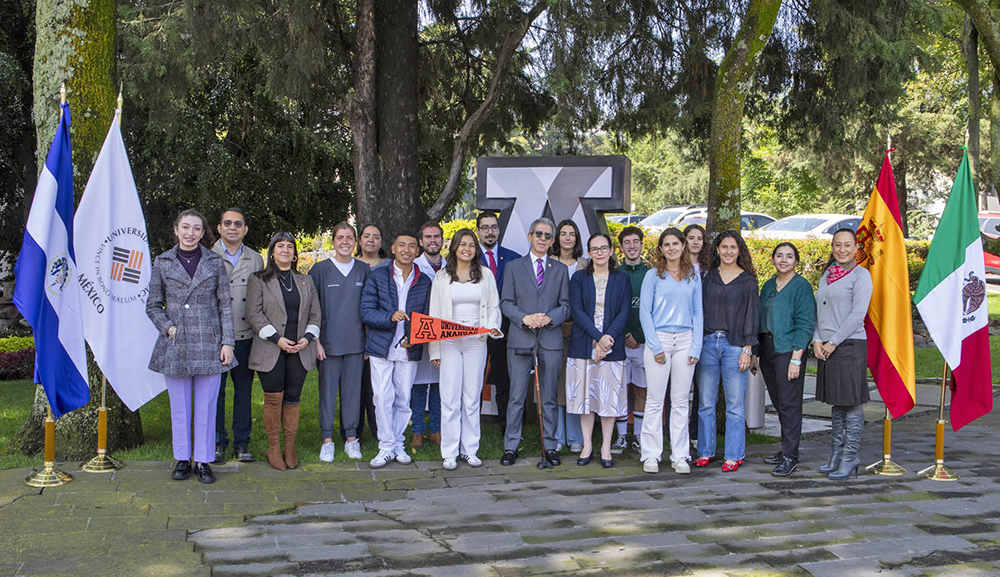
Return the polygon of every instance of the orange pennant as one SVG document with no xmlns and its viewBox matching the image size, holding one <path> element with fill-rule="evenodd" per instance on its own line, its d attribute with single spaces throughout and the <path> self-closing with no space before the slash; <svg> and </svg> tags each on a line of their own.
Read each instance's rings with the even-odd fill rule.
<svg viewBox="0 0 1000 577">
<path fill-rule="evenodd" d="M 491 329 L 469 326 L 415 312 L 411 312 L 411 318 L 409 344 L 418 344 L 490 333 Z"/>
</svg>

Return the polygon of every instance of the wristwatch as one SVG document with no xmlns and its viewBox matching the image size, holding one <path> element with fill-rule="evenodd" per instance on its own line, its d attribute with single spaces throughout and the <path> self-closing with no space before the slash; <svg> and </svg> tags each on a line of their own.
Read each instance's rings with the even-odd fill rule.
<svg viewBox="0 0 1000 577">
<path fill-rule="evenodd" d="M 742 354 L 752 355 L 752 348 L 748 347 L 746 347 L 742 348 Z"/>
<path fill-rule="evenodd" d="M 791 359 L 790 362 L 793 365 L 799 366 L 802 364 L 802 360 L 800 359 Z"/>
</svg>

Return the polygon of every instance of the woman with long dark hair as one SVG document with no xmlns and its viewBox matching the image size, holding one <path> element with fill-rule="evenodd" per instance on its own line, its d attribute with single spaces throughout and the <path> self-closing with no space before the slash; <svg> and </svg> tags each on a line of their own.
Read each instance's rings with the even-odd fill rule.
<svg viewBox="0 0 1000 577">
<path fill-rule="evenodd" d="M 586 268 L 573 276 L 570 282 L 570 308 L 574 321 L 567 354 L 566 375 L 566 414 L 579 415 L 583 436 L 583 448 L 577 461 L 580 466 L 588 464 L 593 456 L 592 438 L 596 415 L 600 418 L 602 431 L 601 464 L 606 468 L 613 466 L 611 445 L 615 419 L 627 414 L 627 383 L 623 382 L 625 354 L 625 327 L 631 311 L 631 281 L 626 273 L 617 268 L 610 237 L 603 233 L 594 233 L 587 242 L 590 259 Z"/>
<path fill-rule="evenodd" d="M 318 295 L 311 277 L 297 272 L 294 268 L 298 256 L 294 236 L 287 232 L 279 232 L 272 237 L 268 248 L 266 267 L 252 276 L 248 282 L 247 303 L 248 322 L 257 332 L 251 349 L 250 368 L 257 370 L 264 394 L 263 419 L 268 442 L 267 461 L 276 470 L 295 469 L 298 464 L 295 445 L 299 416 L 299 402 L 307 373 L 317 365 L 317 339 L 320 334 L 321 312 Z M 280 449 L 279 436 L 284 432 L 284 452 Z"/>
<path fill-rule="evenodd" d="M 358 246 L 355 255 L 361 261 L 366 263 L 372 268 L 379 266 L 385 261 L 387 254 L 383 246 L 383 234 L 381 229 L 377 224 L 371 223 L 363 226 L 360 230 L 358 240 Z"/>
<path fill-rule="evenodd" d="M 772 261 L 777 273 L 764 284 L 760 292 L 759 365 L 772 403 L 778 414 L 781 431 L 781 450 L 763 461 L 775 466 L 772 475 L 782 477 L 791 475 L 797 469 L 802 422 L 803 389 L 805 372 L 803 365 L 806 351 L 816 324 L 816 304 L 811 284 L 795 271 L 800 258 L 797 247 L 789 242 L 781 242 L 772 250 Z"/>
<path fill-rule="evenodd" d="M 686 242 L 687 250 L 693 265 L 699 275 L 704 270 L 708 268 L 707 258 L 711 252 L 703 250 L 708 237 L 705 229 L 701 225 L 695 224 L 690 224 L 684 228 L 683 232 Z"/>
<path fill-rule="evenodd" d="M 640 292 L 640 319 L 646 340 L 644 356 L 647 390 L 640 444 L 644 472 L 657 473 L 663 450 L 662 414 L 665 396 L 670 391 L 670 412 L 668 422 L 670 434 L 672 468 L 679 474 L 690 474 L 690 445 L 688 433 L 688 397 L 696 365 L 701 354 L 703 318 L 702 283 L 687 249 L 685 236 L 677 228 L 668 228 L 661 233 L 653 259 L 654 268 L 647 272 Z"/>
<path fill-rule="evenodd" d="M 190 477 L 192 457 L 199 482 L 212 483 L 216 478 L 209 464 L 215 457 L 215 424 L 220 375 L 235 366 L 234 353 L 235 338 L 229 290 L 229 278 L 221 256 L 211 250 L 211 236 L 205 216 L 193 209 L 188 209 L 178 215 L 172 228 L 178 244 L 156 257 L 152 266 L 146 312 L 160 333 L 151 355 L 148 369 L 165 375 L 170 403 L 173 453 L 177 462 L 172 474 L 173 479 L 182 480 Z"/>
<path fill-rule="evenodd" d="M 817 321 L 813 336 L 814 353 L 818 360 L 817 372 L 816 399 L 831 405 L 832 447 L 830 461 L 818 469 L 834 480 L 847 480 L 853 472 L 856 477 L 860 462 L 858 452 L 864 421 L 863 405 L 869 400 L 867 380 L 867 347 L 864 320 L 873 292 L 873 283 L 868 269 L 857 265 L 855 258 L 858 243 L 855 231 L 841 228 L 833 234 L 831 255 L 821 277 L 816 295 Z"/>
<path fill-rule="evenodd" d="M 696 467 L 706 467 L 716 455 L 716 408 L 720 378 L 724 390 L 726 403 L 725 460 L 721 469 L 725 472 L 737 471 L 745 456 L 745 398 L 747 383 L 746 371 L 752 364 L 752 349 L 758 342 L 759 300 L 756 273 L 749 250 L 739 233 L 734 230 L 727 230 L 716 237 L 713 244 L 709 269 L 705 273 L 703 281 L 704 329 L 703 344 L 698 373 L 699 405 L 698 413 L 699 423 Z"/>
<path fill-rule="evenodd" d="M 583 256 L 583 244 L 578 226 L 572 219 L 564 219 L 556 227 L 555 240 L 549 250 L 549 256 L 566 265 L 571 280 L 576 272 L 586 268 L 588 261 Z M 556 433 L 557 449 L 569 445 L 571 452 L 580 453 L 584 447 L 584 438 L 579 415 L 567 412 L 565 393 L 565 371 L 561 371 L 559 376 L 558 403 L 558 416 Z M 569 320 L 562 325 L 564 341 L 563 352 L 563 366 L 565 364 L 573 322 Z"/>
<path fill-rule="evenodd" d="M 477 238 L 471 229 L 463 228 L 455 233 L 451 240 L 445 268 L 437 273 L 432 284 L 429 309 L 430 316 L 453 321 L 461 324 L 492 329 L 488 335 L 472 336 L 429 343 L 429 357 L 432 364 L 440 370 L 441 426 L 441 453 L 445 470 L 456 469 L 458 459 L 463 460 L 472 467 L 480 467 L 482 463 L 477 454 L 481 438 L 480 415 L 483 381 L 487 354 L 486 337 L 500 338 L 501 313 L 499 307 L 499 296 L 494 278 L 489 268 L 481 265 L 481 250 Z"/>
</svg>

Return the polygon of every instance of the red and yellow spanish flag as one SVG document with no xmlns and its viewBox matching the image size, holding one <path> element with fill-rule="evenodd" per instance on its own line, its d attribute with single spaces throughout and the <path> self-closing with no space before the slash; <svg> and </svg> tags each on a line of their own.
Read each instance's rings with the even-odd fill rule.
<svg viewBox="0 0 1000 577">
<path fill-rule="evenodd" d="M 893 417 L 897 418 L 908 412 L 915 405 L 915 379 L 913 335 L 907 258 L 899 206 L 889 154 L 890 150 L 886 154 L 879 177 L 858 229 L 859 250 L 856 257 L 857 263 L 869 270 L 873 283 L 873 294 L 865 321 L 867 340 L 868 364 L 882 398 Z"/>
</svg>

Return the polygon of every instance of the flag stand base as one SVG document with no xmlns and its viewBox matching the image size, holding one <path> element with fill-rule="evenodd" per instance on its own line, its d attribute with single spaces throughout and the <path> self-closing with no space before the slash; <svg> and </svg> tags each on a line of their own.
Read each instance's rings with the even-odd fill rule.
<svg viewBox="0 0 1000 577">
<path fill-rule="evenodd" d="M 937 461 L 935 464 L 918 472 L 919 476 L 926 479 L 938 481 L 956 481 L 960 479 L 959 475 L 944 465 L 942 461 Z"/>
<path fill-rule="evenodd" d="M 60 486 L 73 480 L 73 476 L 54 467 L 54 463 L 50 462 L 46 462 L 43 469 L 34 471 L 32 474 L 25 478 L 25 484 L 31 487 L 42 488 Z"/>
<path fill-rule="evenodd" d="M 889 476 L 902 476 L 907 473 L 906 469 L 891 460 L 890 455 L 886 454 L 883 459 L 864 468 L 867 472 L 878 475 Z"/>
<path fill-rule="evenodd" d="M 60 486 L 73 480 L 72 475 L 55 468 L 55 451 L 54 447 L 55 427 L 55 420 L 50 406 L 46 402 L 47 414 L 44 423 L 44 458 L 42 470 L 34 470 L 32 474 L 25 478 L 25 484 L 31 487 L 42 488 Z"/>
<path fill-rule="evenodd" d="M 98 454 L 88 461 L 81 464 L 81 470 L 90 473 L 103 473 L 116 471 L 124 467 L 123 462 L 109 455 L 103 450 L 98 450 Z"/>
</svg>

